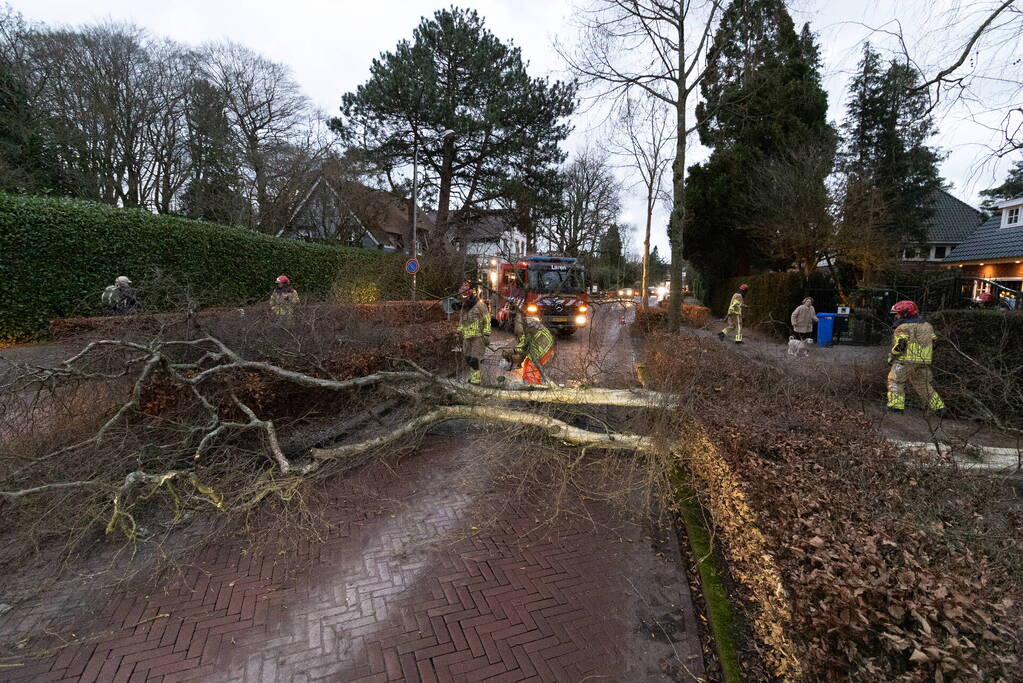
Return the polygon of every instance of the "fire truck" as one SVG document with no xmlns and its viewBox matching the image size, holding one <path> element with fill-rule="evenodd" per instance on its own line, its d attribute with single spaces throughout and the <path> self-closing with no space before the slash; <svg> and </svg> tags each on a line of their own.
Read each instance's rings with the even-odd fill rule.
<svg viewBox="0 0 1023 683">
<path fill-rule="evenodd" d="M 522 309 L 528 314 L 538 314 L 551 331 L 567 335 L 588 324 L 591 317 L 590 301 L 586 289 L 585 269 L 573 257 L 529 255 L 513 262 L 500 262 L 496 259 L 490 260 L 486 279 L 488 300 L 496 321 L 503 326 L 510 326 L 514 321 L 513 305 Z"/>
</svg>

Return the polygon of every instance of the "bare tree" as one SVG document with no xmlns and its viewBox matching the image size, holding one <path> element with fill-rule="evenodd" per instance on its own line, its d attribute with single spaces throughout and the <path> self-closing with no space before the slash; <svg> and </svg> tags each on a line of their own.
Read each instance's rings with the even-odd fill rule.
<svg viewBox="0 0 1023 683">
<path fill-rule="evenodd" d="M 663 195 L 663 185 L 664 175 L 673 160 L 672 154 L 676 133 L 676 124 L 671 110 L 662 100 L 628 96 L 622 101 L 617 114 L 617 134 L 608 145 L 611 153 L 626 159 L 626 164 L 637 174 L 646 194 L 646 223 L 641 260 L 641 288 L 644 293 L 642 303 L 644 308 L 649 308 L 649 299 L 646 295 L 648 284 L 648 265 L 654 208 Z"/>
<path fill-rule="evenodd" d="M 557 253 L 572 256 L 588 255 L 594 252 L 605 232 L 616 223 L 621 205 L 620 195 L 621 187 L 606 161 L 590 149 L 578 155 L 562 173 L 562 184 L 561 206 L 550 218 L 542 221 L 538 227 L 540 238 L 547 248 Z"/>
<path fill-rule="evenodd" d="M 674 109 L 677 133 L 672 173 L 672 209 L 668 232 L 671 245 L 671 298 L 669 310 L 669 324 L 673 330 L 680 324 L 683 259 L 683 227 L 685 223 L 685 203 L 686 140 L 697 129 L 697 122 L 690 114 L 697 90 L 706 72 L 706 54 L 722 4 L 719 0 L 596 0 L 576 14 L 581 36 L 578 47 L 571 49 L 559 46 L 559 52 L 594 97 L 611 97 L 619 101 L 633 94 L 641 94 L 659 100 Z"/>
<path fill-rule="evenodd" d="M 268 211 L 273 203 L 269 154 L 274 147 L 291 142 L 308 108 L 308 102 L 286 66 L 275 63 L 241 45 L 229 41 L 207 46 L 204 51 L 203 66 L 206 78 L 226 94 L 228 110 L 251 187 L 251 200 L 254 206 L 255 223 L 252 227 L 262 230 L 270 230 L 275 226 L 263 220 L 263 213 Z"/>
<path fill-rule="evenodd" d="M 993 158 L 1000 158 L 1023 148 L 1023 79 L 1020 55 L 1023 50 L 1023 2 L 1019 0 L 980 0 L 967 3 L 955 1 L 946 12 L 934 12 L 929 4 L 918 9 L 927 16 L 922 37 L 910 45 L 901 23 L 892 30 L 885 28 L 876 31 L 895 37 L 901 58 L 919 72 L 922 82 L 913 89 L 930 93 L 932 109 L 959 110 L 974 122 L 991 130 L 993 137 L 989 146 Z"/>
</svg>

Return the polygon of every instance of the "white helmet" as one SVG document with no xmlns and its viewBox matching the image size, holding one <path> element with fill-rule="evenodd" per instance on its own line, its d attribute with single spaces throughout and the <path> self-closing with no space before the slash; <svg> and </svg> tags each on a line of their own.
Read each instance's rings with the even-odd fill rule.
<svg viewBox="0 0 1023 683">
<path fill-rule="evenodd" d="M 126 276 L 123 275 L 116 278 L 115 283 L 117 285 L 122 285 L 126 286 L 131 284 L 131 280 Z"/>
</svg>

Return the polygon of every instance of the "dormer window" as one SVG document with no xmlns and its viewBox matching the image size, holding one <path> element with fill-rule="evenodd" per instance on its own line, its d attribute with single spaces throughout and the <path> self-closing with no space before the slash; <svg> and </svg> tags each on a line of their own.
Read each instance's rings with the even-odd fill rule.
<svg viewBox="0 0 1023 683">
<path fill-rule="evenodd" d="M 1020 218 L 1021 208 L 1020 206 L 1010 208 L 1006 209 L 1006 225 L 1009 226 L 1019 225 L 1021 222 Z"/>
</svg>

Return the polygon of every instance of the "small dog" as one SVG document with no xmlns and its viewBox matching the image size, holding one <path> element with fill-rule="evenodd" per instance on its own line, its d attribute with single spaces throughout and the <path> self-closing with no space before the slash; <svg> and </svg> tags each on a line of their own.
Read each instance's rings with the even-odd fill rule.
<svg viewBox="0 0 1023 683">
<path fill-rule="evenodd" d="M 788 344 L 788 355 L 794 357 L 800 357 L 798 356 L 808 357 L 809 353 L 807 346 L 812 342 L 808 339 L 799 339 L 795 337 L 790 337 Z"/>
</svg>

